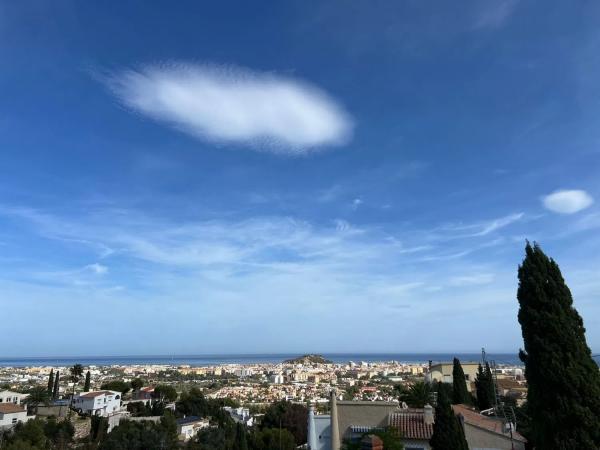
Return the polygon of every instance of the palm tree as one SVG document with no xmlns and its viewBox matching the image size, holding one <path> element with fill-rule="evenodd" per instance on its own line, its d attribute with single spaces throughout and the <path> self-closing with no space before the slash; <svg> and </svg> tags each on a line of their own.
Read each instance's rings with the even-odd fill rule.
<svg viewBox="0 0 600 450">
<path fill-rule="evenodd" d="M 410 407 L 419 408 L 423 408 L 427 404 L 431 403 L 432 392 L 429 384 L 421 381 L 420 381 L 413 384 L 405 391 L 400 395 L 400 400 L 406 402 Z"/>
<path fill-rule="evenodd" d="M 70 401 L 70 405 L 72 408 L 72 405 L 75 393 L 75 389 L 76 385 L 80 378 L 83 374 L 83 366 L 80 364 L 75 364 L 74 366 L 69 369 L 71 374 L 71 379 L 73 382 L 73 389 L 72 396 Z M 71 411 L 69 409 L 69 415 Z"/>
<path fill-rule="evenodd" d="M 35 413 L 37 416 L 39 404 L 48 404 L 50 399 L 50 395 L 47 389 L 42 386 L 37 386 L 28 391 L 27 403 L 35 408 Z"/>
</svg>

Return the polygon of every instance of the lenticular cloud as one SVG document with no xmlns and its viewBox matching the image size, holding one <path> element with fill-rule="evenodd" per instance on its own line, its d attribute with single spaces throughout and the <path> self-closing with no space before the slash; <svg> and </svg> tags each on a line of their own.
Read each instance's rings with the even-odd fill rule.
<svg viewBox="0 0 600 450">
<path fill-rule="evenodd" d="M 544 206 L 551 211 L 563 214 L 573 214 L 585 209 L 592 205 L 594 201 L 592 197 L 585 191 L 581 190 L 558 190 L 542 198 Z"/>
<path fill-rule="evenodd" d="M 304 153 L 312 149 L 342 144 L 349 139 L 352 129 L 351 120 L 343 108 L 324 92 L 313 86 L 295 79 L 236 68 L 228 68 L 206 65 L 165 65 L 125 71 L 111 77 L 108 82 L 111 89 L 125 105 L 140 113 L 156 120 L 168 123 L 198 138 L 221 143 L 250 144 L 254 147 L 288 153 Z"/>
</svg>

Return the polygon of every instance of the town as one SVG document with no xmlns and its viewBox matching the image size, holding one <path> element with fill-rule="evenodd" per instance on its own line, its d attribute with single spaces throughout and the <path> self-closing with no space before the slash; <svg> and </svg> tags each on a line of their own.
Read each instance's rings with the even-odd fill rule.
<svg viewBox="0 0 600 450">
<path fill-rule="evenodd" d="M 253 365 L 233 364 L 202 367 L 161 365 L 147 365 L 51 367 L 6 367 L 0 369 L 0 424 L 5 430 L 32 420 L 56 420 L 72 425 L 62 437 L 64 444 L 86 444 L 98 437 L 97 424 L 93 421 L 104 420 L 105 432 L 109 434 L 124 420 L 159 422 L 166 414 L 172 414 L 175 421 L 178 444 L 190 443 L 205 431 L 220 424 L 214 417 L 187 415 L 186 403 L 191 391 L 213 402 L 229 415 L 231 420 L 248 428 L 260 429 L 266 416 L 273 415 L 273 407 L 296 408 L 297 416 L 283 428 L 290 449 L 299 447 L 322 450 L 338 448 L 344 439 L 351 439 L 388 423 L 395 424 L 405 448 L 429 448 L 433 422 L 431 404 L 435 399 L 433 386 L 439 381 L 453 385 L 453 362 L 403 363 L 399 361 L 333 363 L 318 355 L 306 355 L 293 360 Z M 474 431 L 483 425 L 485 437 L 467 433 L 468 439 L 497 441 L 502 449 L 525 441 L 514 429 L 511 437 L 508 428 L 498 426 L 498 419 L 479 414 L 472 405 L 455 410 L 464 416 L 467 426 L 472 423 Z M 525 402 L 527 389 L 522 367 L 502 365 L 493 368 L 498 398 L 517 409 Z M 486 362 L 460 362 L 467 392 L 475 394 Z M 338 442 L 332 442 L 332 425 L 338 421 Z M 362 416 L 361 422 L 348 422 Z"/>
</svg>

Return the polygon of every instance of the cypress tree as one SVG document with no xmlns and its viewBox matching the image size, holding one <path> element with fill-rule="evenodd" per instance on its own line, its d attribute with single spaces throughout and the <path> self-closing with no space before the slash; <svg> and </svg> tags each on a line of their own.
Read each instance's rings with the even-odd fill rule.
<svg viewBox="0 0 600 450">
<path fill-rule="evenodd" d="M 531 246 L 528 241 L 526 248 L 526 256 L 518 271 L 519 284 L 517 296 L 520 306 L 518 317 L 522 330 L 524 349 L 520 351 L 520 357 L 525 365 L 525 373 L 528 383 L 528 409 L 531 419 L 531 439 L 538 450 L 562 450 L 580 448 L 584 449 L 600 448 L 600 373 L 585 339 L 585 330 L 582 319 L 572 305 L 572 296 L 555 261 L 547 257 L 538 245 Z"/>
<path fill-rule="evenodd" d="M 456 358 L 454 358 L 453 363 L 453 396 L 452 400 L 453 404 L 470 404 L 471 402 L 470 395 L 467 389 L 465 375 L 459 360 Z"/>
<path fill-rule="evenodd" d="M 53 392 L 54 382 L 54 373 L 52 368 L 49 376 L 47 388 L 48 395 L 51 397 Z"/>
<path fill-rule="evenodd" d="M 54 381 L 53 393 L 52 394 L 52 399 L 56 399 L 58 398 L 59 390 L 59 379 L 60 373 L 61 372 L 57 371 Z"/>
<path fill-rule="evenodd" d="M 90 391 L 91 379 L 91 375 L 90 371 L 87 371 L 84 386 L 84 392 L 88 392 Z"/>
<path fill-rule="evenodd" d="M 433 450 L 468 450 L 468 445 L 465 438 L 461 423 L 454 413 L 444 389 L 438 389 L 437 401 L 435 409 L 435 419 L 433 427 L 433 433 L 430 440 L 430 444 Z"/>
<path fill-rule="evenodd" d="M 490 407 L 494 406 L 496 403 L 496 388 L 494 384 L 494 379 L 492 375 L 491 369 L 488 362 L 486 362 L 485 369 L 488 395 L 490 399 Z"/>
<path fill-rule="evenodd" d="M 491 371 L 488 363 L 486 362 L 485 368 L 480 364 L 478 367 L 478 373 L 475 381 L 477 396 L 477 405 L 480 410 L 485 410 L 491 408 L 495 405 L 495 393 Z"/>
<path fill-rule="evenodd" d="M 248 446 L 247 442 L 246 431 L 244 427 L 241 423 L 237 423 L 236 430 L 235 445 L 235 449 L 238 450 L 248 450 Z"/>
</svg>

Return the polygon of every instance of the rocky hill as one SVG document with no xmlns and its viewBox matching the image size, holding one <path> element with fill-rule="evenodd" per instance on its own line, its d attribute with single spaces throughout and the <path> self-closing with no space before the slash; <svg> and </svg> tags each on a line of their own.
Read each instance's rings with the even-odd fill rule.
<svg viewBox="0 0 600 450">
<path fill-rule="evenodd" d="M 296 358 L 283 361 L 284 364 L 301 364 L 305 365 L 322 364 L 330 364 L 333 362 L 326 359 L 321 355 L 311 354 L 307 354 Z"/>
</svg>

